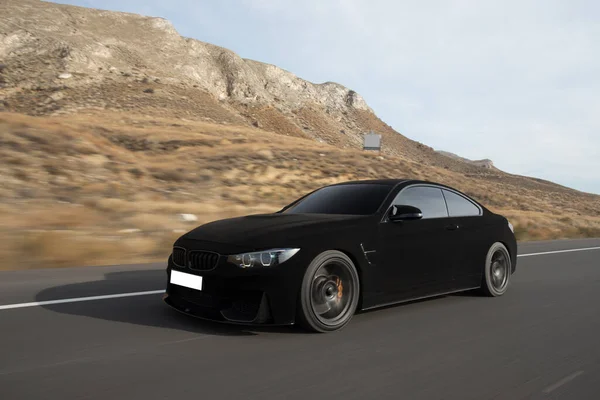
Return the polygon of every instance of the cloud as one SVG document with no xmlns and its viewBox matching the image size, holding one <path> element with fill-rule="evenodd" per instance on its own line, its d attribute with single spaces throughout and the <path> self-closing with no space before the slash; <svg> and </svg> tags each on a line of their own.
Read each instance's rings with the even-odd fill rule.
<svg viewBox="0 0 600 400">
<path fill-rule="evenodd" d="M 451 1 L 316 0 L 290 1 L 263 0 L 211 1 L 172 0 L 168 3 L 157 1 L 74 0 L 69 3 L 163 16 L 171 20 L 182 34 L 229 48 L 245 57 L 275 64 L 313 82 L 336 81 L 358 91 L 381 118 L 405 135 L 439 149 L 443 149 L 471 158 L 492 158 L 497 166 L 513 173 L 530 174 L 583 190 L 600 193 L 600 77 L 597 72 L 600 68 L 600 3 L 589 0 L 507 1 L 500 2 L 459 0 Z"/>
</svg>

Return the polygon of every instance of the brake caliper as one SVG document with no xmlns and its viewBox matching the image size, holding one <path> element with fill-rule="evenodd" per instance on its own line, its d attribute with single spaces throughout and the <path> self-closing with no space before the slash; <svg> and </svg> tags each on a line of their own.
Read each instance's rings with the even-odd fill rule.
<svg viewBox="0 0 600 400">
<path fill-rule="evenodd" d="M 343 285 L 341 279 L 340 280 L 339 277 L 337 278 L 336 279 L 337 293 L 337 297 L 340 298 L 342 297 L 343 293 Z"/>
</svg>

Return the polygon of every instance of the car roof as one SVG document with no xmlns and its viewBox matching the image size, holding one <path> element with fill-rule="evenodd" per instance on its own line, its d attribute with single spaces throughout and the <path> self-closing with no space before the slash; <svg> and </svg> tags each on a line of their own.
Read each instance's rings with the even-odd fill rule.
<svg viewBox="0 0 600 400">
<path fill-rule="evenodd" d="M 398 178 L 396 179 L 381 179 L 359 180 L 341 182 L 326 186 L 337 186 L 355 184 L 381 184 L 389 186 L 391 190 L 395 188 L 401 184 L 422 184 L 435 185 L 442 188 L 446 188 L 459 193 L 466 197 L 470 200 L 474 202 L 484 210 L 484 213 L 490 213 L 490 211 L 482 204 L 469 195 L 458 190 L 448 185 L 436 182 L 430 181 L 407 178 Z"/>
<path fill-rule="evenodd" d="M 395 188 L 397 185 L 406 183 L 415 184 L 425 184 L 434 185 L 438 186 L 442 188 L 446 188 L 460 193 L 482 206 L 482 205 L 470 196 L 448 185 L 437 182 L 422 180 L 406 178 L 399 179 L 387 179 L 365 180 L 360 180 L 341 182 L 330 186 L 344 185 L 351 184 L 383 184 Z"/>
<path fill-rule="evenodd" d="M 456 189 L 444 184 L 437 182 L 416 179 L 404 178 L 398 178 L 396 179 L 382 179 L 360 180 L 348 181 L 337 183 L 331 186 L 339 185 L 356 184 L 381 184 L 385 185 L 394 186 L 405 183 L 418 184 L 427 184 L 436 185 L 454 190 Z"/>
<path fill-rule="evenodd" d="M 410 179 L 375 179 L 373 180 L 361 180 L 349 181 L 341 182 L 334 185 L 338 185 L 359 184 L 382 184 L 387 185 L 394 186 L 398 184 L 410 181 Z"/>
</svg>

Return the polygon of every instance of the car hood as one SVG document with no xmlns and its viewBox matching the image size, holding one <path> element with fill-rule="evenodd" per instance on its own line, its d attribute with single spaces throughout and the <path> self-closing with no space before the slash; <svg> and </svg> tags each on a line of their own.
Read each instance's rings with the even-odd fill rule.
<svg viewBox="0 0 600 400">
<path fill-rule="evenodd" d="M 366 216 L 319 214 L 287 214 L 276 213 L 272 214 L 261 214 L 215 221 L 198 227 L 184 235 L 181 239 L 188 240 L 194 240 L 213 243 L 231 244 L 237 248 L 250 250 L 273 246 L 275 247 L 290 244 L 294 240 L 307 236 L 312 236 L 338 229 L 343 229 L 365 220 Z"/>
</svg>

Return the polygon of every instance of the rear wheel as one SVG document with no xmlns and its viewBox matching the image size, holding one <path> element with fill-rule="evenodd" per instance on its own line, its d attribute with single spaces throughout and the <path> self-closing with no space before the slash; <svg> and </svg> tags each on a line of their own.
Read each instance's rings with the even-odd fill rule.
<svg viewBox="0 0 600 400">
<path fill-rule="evenodd" d="M 360 289 L 358 273 L 353 263 L 349 257 L 340 251 L 329 250 L 322 253 L 313 260 L 305 272 L 301 288 L 298 313 L 299 321 L 306 329 L 317 332 L 326 332 L 339 330 L 349 322 L 354 314 L 358 304 Z"/>
<path fill-rule="evenodd" d="M 488 296 L 495 297 L 503 295 L 507 290 L 509 283 L 512 269 L 512 265 L 510 255 L 505 246 L 501 243 L 497 242 L 492 245 L 489 250 L 486 259 L 481 289 L 484 294 Z"/>
</svg>

